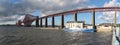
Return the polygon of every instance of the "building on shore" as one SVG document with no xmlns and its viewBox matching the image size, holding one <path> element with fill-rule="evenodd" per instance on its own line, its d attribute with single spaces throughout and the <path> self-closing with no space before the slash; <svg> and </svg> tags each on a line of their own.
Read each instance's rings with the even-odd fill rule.
<svg viewBox="0 0 120 45">
<path fill-rule="evenodd" d="M 93 28 L 92 24 L 85 24 L 85 21 L 78 21 L 76 22 L 72 21 L 68 21 L 65 26 L 67 28 L 71 28 L 75 27 L 83 29 L 84 28 L 88 29 L 92 29 Z M 98 33 L 99 32 L 108 32 L 112 31 L 113 26 L 113 22 L 112 24 L 110 23 L 102 23 L 98 25 L 96 25 Z"/>
<path fill-rule="evenodd" d="M 72 21 L 68 21 L 65 26 L 67 28 L 74 28 L 72 27 L 84 28 L 85 22 L 86 21 L 78 21 L 76 22 Z"/>
<path fill-rule="evenodd" d="M 92 29 L 93 28 L 92 24 L 85 24 L 85 27 L 84 28 L 88 29 Z"/>
<path fill-rule="evenodd" d="M 113 22 L 112 24 L 110 23 L 102 23 L 98 25 L 97 28 L 98 31 L 112 31 L 113 26 Z"/>
</svg>

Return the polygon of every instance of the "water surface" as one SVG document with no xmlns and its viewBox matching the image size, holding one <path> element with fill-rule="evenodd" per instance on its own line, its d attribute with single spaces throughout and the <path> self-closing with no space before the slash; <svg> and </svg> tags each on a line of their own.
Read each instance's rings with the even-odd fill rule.
<svg viewBox="0 0 120 45">
<path fill-rule="evenodd" d="M 38 27 L 39 28 L 33 27 L 22 27 L 8 26 L 0 26 L 0 45 L 111 45 L 112 38 L 110 37 L 112 37 L 112 33 L 111 32 L 105 33 L 107 32 L 101 32 L 97 33 L 93 32 L 66 32 L 58 30 L 42 30 Z"/>
</svg>

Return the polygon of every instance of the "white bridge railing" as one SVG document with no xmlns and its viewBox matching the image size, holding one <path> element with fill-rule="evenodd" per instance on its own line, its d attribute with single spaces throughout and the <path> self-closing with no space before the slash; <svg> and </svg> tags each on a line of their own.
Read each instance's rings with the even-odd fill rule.
<svg viewBox="0 0 120 45">
<path fill-rule="evenodd" d="M 119 39 L 120 35 L 119 37 L 120 31 L 119 33 L 120 28 L 118 27 L 117 27 L 113 29 L 113 34 L 112 41 L 112 45 L 120 45 L 120 37 Z"/>
</svg>

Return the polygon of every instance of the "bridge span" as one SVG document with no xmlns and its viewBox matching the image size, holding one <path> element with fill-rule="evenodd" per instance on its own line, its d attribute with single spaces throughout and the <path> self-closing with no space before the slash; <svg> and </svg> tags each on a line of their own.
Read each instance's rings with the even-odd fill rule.
<svg viewBox="0 0 120 45">
<path fill-rule="evenodd" d="M 36 27 L 43 27 L 43 21 L 45 21 L 45 27 L 48 27 L 48 18 L 52 18 L 51 25 L 52 23 L 52 27 L 55 27 L 55 22 L 56 24 L 55 19 L 56 16 L 61 16 L 61 21 L 60 19 L 61 24 L 60 25 L 60 29 L 63 29 L 64 27 L 64 23 L 65 19 L 64 21 L 64 16 L 70 14 L 74 14 L 74 22 L 77 22 L 78 21 L 77 16 L 78 13 L 85 13 L 89 12 L 93 14 L 91 14 L 92 16 L 92 22 L 91 20 L 93 28 L 94 29 L 96 29 L 95 22 L 95 14 L 96 12 L 100 12 L 113 11 L 115 12 L 114 17 L 114 25 L 116 28 L 117 19 L 116 21 L 117 16 L 116 18 L 117 12 L 118 11 L 120 11 L 120 7 L 101 7 L 97 8 L 86 8 L 73 10 L 63 12 L 52 14 L 45 16 L 41 17 L 37 16 L 36 19 L 34 19 L 36 22 Z M 24 23 L 26 21 L 25 19 Z M 30 21 L 33 22 L 33 21 L 34 20 Z M 46 20 L 41 20 L 44 19 Z"/>
<path fill-rule="evenodd" d="M 116 26 L 116 21 L 117 23 L 116 18 L 117 11 L 120 11 L 120 7 L 101 7 L 99 8 L 86 8 L 73 10 L 62 12 L 49 15 L 42 17 L 38 18 L 36 21 L 36 27 L 39 27 L 39 19 L 40 21 L 40 27 L 44 27 L 42 26 L 42 22 L 43 20 L 41 19 L 45 19 L 45 27 L 48 27 L 48 18 L 51 17 L 52 17 L 52 21 L 51 24 L 52 22 L 52 27 L 56 27 L 55 26 L 54 22 L 55 24 L 54 18 L 57 16 L 61 16 L 61 23 L 60 27 L 61 29 L 64 28 L 64 16 L 70 14 L 74 14 L 74 22 L 77 22 L 77 13 L 82 13 L 91 12 L 92 14 L 92 25 L 94 29 L 96 29 L 95 22 L 95 12 L 101 12 L 110 11 L 114 11 L 115 12 L 114 17 L 114 26 Z"/>
</svg>

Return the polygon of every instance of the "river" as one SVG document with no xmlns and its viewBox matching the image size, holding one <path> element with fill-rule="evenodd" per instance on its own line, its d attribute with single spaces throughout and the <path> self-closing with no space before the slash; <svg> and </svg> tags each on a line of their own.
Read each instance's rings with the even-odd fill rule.
<svg viewBox="0 0 120 45">
<path fill-rule="evenodd" d="M 33 27 L 24 27 L 8 26 L 0 26 L 0 45 L 111 45 L 112 39 L 112 32 L 66 32 L 59 30 L 42 30 L 38 27 L 39 28 Z"/>
</svg>

